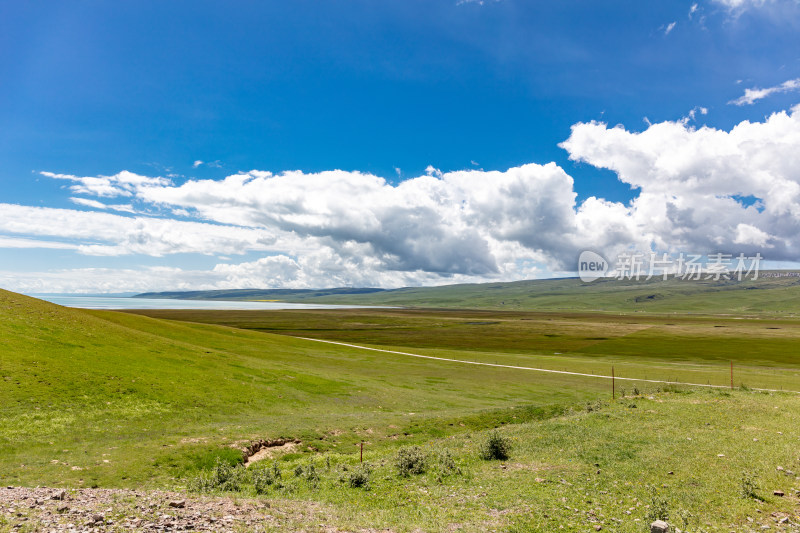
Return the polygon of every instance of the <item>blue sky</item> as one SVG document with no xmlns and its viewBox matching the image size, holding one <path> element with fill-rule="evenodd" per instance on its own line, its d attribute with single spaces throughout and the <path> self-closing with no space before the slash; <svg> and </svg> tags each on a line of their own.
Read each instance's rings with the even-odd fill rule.
<svg viewBox="0 0 800 533">
<path fill-rule="evenodd" d="M 586 245 L 611 252 L 627 247 L 676 251 L 762 251 L 775 261 L 800 261 L 792 233 L 798 212 L 768 195 L 800 180 L 791 166 L 800 83 L 800 5 L 794 0 L 711 0 L 692 2 L 524 2 L 516 0 L 452 1 L 415 2 L 8 2 L 0 6 L 0 206 L 0 286 L 27 291 L 126 290 L 126 283 L 112 281 L 139 273 L 130 290 L 236 286 L 400 285 L 536 277 L 569 270 L 570 258 Z M 751 139 L 732 142 L 736 126 L 745 121 L 765 126 L 752 134 L 766 146 L 784 145 L 773 155 L 786 165 L 761 164 L 727 186 L 718 169 L 732 167 L 730 149 L 746 160 Z M 700 137 L 705 125 L 726 148 L 708 152 L 677 170 L 665 171 L 660 162 L 714 142 Z M 738 202 L 725 224 L 697 229 L 720 216 L 698 213 L 705 196 Z M 118 176 L 122 171 L 161 182 L 118 178 L 103 192 L 86 185 L 86 177 Z M 650 170 L 629 166 L 632 146 L 651 157 Z M 203 235 L 228 228 L 234 243 L 202 242 Z M 608 125 L 578 139 L 572 127 L 593 121 Z M 252 171 L 272 174 L 248 174 L 252 187 L 242 187 L 224 178 Z M 672 224 L 647 227 L 648 208 Z M 692 211 L 692 229 L 674 227 L 686 209 Z M 681 137 L 684 149 L 653 155 Z M 748 89 L 768 89 L 749 101 L 739 101 Z M 684 198 L 683 203 L 656 202 L 649 195 Z M 684 128 L 662 139 L 660 124 Z M 459 201 L 473 210 L 467 215 L 450 212 Z M 627 140 L 614 140 L 614 125 L 623 125 Z M 601 212 L 586 203 L 591 198 L 606 201 Z M 59 231 L 47 228 L 47 220 L 62 220 Z M 553 162 L 564 175 L 541 171 Z"/>
</svg>

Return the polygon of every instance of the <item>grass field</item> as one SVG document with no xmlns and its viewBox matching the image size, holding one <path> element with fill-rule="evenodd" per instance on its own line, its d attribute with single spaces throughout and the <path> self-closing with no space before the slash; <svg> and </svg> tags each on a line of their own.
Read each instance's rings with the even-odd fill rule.
<svg viewBox="0 0 800 533">
<path fill-rule="evenodd" d="M 659 508 L 683 531 L 757 530 L 762 525 L 789 531 L 797 521 L 799 480 L 786 471 L 800 472 L 800 395 L 686 388 L 629 382 L 617 385 L 627 396 L 611 401 L 608 380 L 460 364 L 318 343 L 295 338 L 305 336 L 456 359 L 607 374 L 612 363 L 623 376 L 727 383 L 729 360 L 735 361 L 737 385 L 800 390 L 800 359 L 794 355 L 800 323 L 790 318 L 674 317 L 480 311 L 388 310 L 241 312 L 147 311 L 151 315 L 69 309 L 0 290 L 0 483 L 22 485 L 181 488 L 212 472 L 216 460 L 235 466 L 242 458 L 236 447 L 255 440 L 283 437 L 302 441 L 296 449 L 275 458 L 282 481 L 262 491 L 274 510 L 309 508 L 307 528 L 425 530 L 588 531 L 600 526 L 609 531 L 641 531 Z M 417 445 L 428 460 L 427 472 L 403 478 L 395 466 L 399 447 Z M 480 446 L 494 428 L 513 445 L 508 461 L 484 461 L 477 456 Z M 252 470 L 233 467 L 243 477 L 235 497 L 256 497 Z M 364 440 L 369 474 L 360 471 L 357 445 Z M 369 479 L 365 488 L 352 488 L 349 480 L 357 474 Z M 251 468 L 274 469 L 271 459 Z"/>
<path fill-rule="evenodd" d="M 614 365 L 617 376 L 722 385 L 730 384 L 730 362 L 734 363 L 735 386 L 800 390 L 800 321 L 792 319 L 763 318 L 617 315 L 582 313 L 533 313 L 529 312 L 374 309 L 329 311 L 239 311 L 149 310 L 137 312 L 151 317 L 222 325 L 254 331 L 323 339 L 467 360 L 608 375 Z"/>
</svg>

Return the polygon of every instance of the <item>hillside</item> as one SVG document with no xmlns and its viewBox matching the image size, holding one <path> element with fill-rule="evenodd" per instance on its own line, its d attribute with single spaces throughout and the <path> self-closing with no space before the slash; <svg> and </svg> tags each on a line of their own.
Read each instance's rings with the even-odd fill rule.
<svg viewBox="0 0 800 533">
<path fill-rule="evenodd" d="M 625 372 L 682 377 L 693 372 L 718 379 L 718 354 L 701 359 L 664 350 L 646 354 L 647 333 L 660 340 L 669 327 L 675 343 L 703 340 L 720 353 L 739 351 L 745 338 L 758 337 L 769 347 L 761 361 L 737 353 L 737 373 L 789 388 L 797 384 L 799 363 L 788 350 L 800 327 L 794 320 L 753 320 L 709 319 L 685 317 L 675 321 L 608 320 L 603 338 L 596 335 L 603 317 L 540 317 L 538 324 L 525 315 L 487 320 L 477 312 L 467 315 L 394 310 L 370 320 L 369 316 L 336 312 L 312 322 L 313 314 L 288 312 L 280 320 L 263 315 L 254 325 L 298 330 L 303 325 L 334 331 L 338 316 L 348 325 L 340 333 L 356 343 L 388 327 L 384 342 L 416 344 L 412 352 L 453 359 L 446 361 L 326 344 L 239 327 L 183 322 L 115 312 L 72 310 L 0 290 L 0 483 L 4 486 L 68 487 L 64 502 L 48 500 L 52 490 L 0 490 L 0 532 L 80 528 L 88 517 L 101 512 L 100 530 L 168 530 L 178 523 L 205 530 L 273 530 L 510 531 L 643 531 L 656 511 L 685 531 L 744 530 L 751 526 L 789 532 L 798 521 L 797 449 L 800 406 L 798 394 L 702 389 L 629 381 L 621 383 L 612 401 L 606 380 L 594 379 L 614 362 L 629 361 Z M 291 446 L 267 449 L 262 461 L 246 469 L 242 447 L 272 438 Z M 508 460 L 483 460 L 479 454 L 494 432 L 511 446 Z M 587 376 L 532 372 L 475 365 L 470 362 L 569 368 Z M 401 457 L 424 461 L 425 467 L 402 473 Z M 574 352 L 554 355 L 547 339 L 571 346 Z M 521 342 L 498 353 L 500 339 L 521 337 Z M 189 489 L 184 509 L 170 507 L 165 498 L 176 500 Z M 487 339 L 479 350 L 469 348 L 469 340 Z M 481 328 L 503 322 L 491 336 Z M 137 490 L 92 492 L 91 487 Z M 359 443 L 364 442 L 364 465 L 359 464 Z M 165 497 L 151 488 L 178 490 Z M 232 524 L 240 514 L 255 522 Z M 430 333 L 437 322 L 447 334 Z M 232 314 L 235 323 L 247 315 Z"/>
<path fill-rule="evenodd" d="M 408 288 L 389 290 L 361 289 L 332 289 L 328 295 L 325 291 L 278 291 L 268 290 L 179 292 L 150 294 L 146 297 L 155 297 L 213 299 L 274 299 L 290 302 L 474 309 L 674 313 L 735 314 L 778 314 L 792 316 L 800 314 L 800 277 L 762 277 L 756 280 L 687 281 L 678 279 L 639 281 L 603 279 L 587 284 L 575 278 L 532 280 L 504 283 L 471 284 Z M 767 272 L 763 276 L 775 276 L 777 272 Z"/>
<path fill-rule="evenodd" d="M 114 312 L 70 309 L 0 290 L 0 479 L 18 483 L 116 486 L 163 483 L 208 463 L 231 443 L 277 437 L 298 438 L 322 450 L 358 441 L 369 427 L 373 439 L 403 430 L 421 436 L 447 419 L 462 417 L 477 427 L 495 422 L 483 413 L 525 405 L 538 410 L 591 397 L 601 385 L 590 383 L 576 390 L 568 378 L 545 382 L 535 376 L 520 377 L 513 370 L 493 370 L 491 384 L 485 380 L 485 369 L 466 366 L 443 370 L 440 365 L 271 334 L 217 326 L 167 321 Z"/>
</svg>

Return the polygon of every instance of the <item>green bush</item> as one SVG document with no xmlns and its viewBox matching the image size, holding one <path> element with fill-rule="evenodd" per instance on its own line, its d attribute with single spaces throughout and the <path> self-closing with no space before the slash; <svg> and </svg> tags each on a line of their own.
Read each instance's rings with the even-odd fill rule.
<svg viewBox="0 0 800 533">
<path fill-rule="evenodd" d="M 511 445 L 510 439 L 501 435 L 498 431 L 492 431 L 487 437 L 485 441 L 481 444 L 480 451 L 480 457 L 485 460 L 504 460 L 508 459 L 510 455 Z"/>
<path fill-rule="evenodd" d="M 248 473 L 242 465 L 232 465 L 219 457 L 210 471 L 203 472 L 190 483 L 190 489 L 200 492 L 210 492 L 214 491 L 233 492 L 240 491 L 245 484 L 247 484 Z"/>
<path fill-rule="evenodd" d="M 350 472 L 346 479 L 350 487 L 355 488 L 361 488 L 368 489 L 370 480 L 371 470 L 368 465 L 362 465 Z"/>
<path fill-rule="evenodd" d="M 760 499 L 757 493 L 758 487 L 753 474 L 749 472 L 746 472 L 742 474 L 740 482 L 740 494 L 743 498 L 750 499 Z"/>
<path fill-rule="evenodd" d="M 399 449 L 396 459 L 396 465 L 399 476 L 407 477 L 424 473 L 426 471 L 428 459 L 426 455 L 419 446 L 413 446 L 409 447 L 404 447 Z"/>
<path fill-rule="evenodd" d="M 434 464 L 434 469 L 437 475 L 437 481 L 441 483 L 444 477 L 463 474 L 461 470 L 456 463 L 452 453 L 448 450 L 444 450 L 436 453 Z"/>
<path fill-rule="evenodd" d="M 649 508 L 645 518 L 648 524 L 654 521 L 658 520 L 669 521 L 669 503 L 667 499 L 659 494 L 656 489 L 652 489 Z"/>
<path fill-rule="evenodd" d="M 315 487 L 320 478 L 313 463 L 310 463 L 304 466 L 299 464 L 294 470 L 295 477 L 299 477 L 304 479 Z"/>
<path fill-rule="evenodd" d="M 257 495 L 266 494 L 270 487 L 281 488 L 282 486 L 281 480 L 282 476 L 279 468 L 277 462 L 274 462 L 271 467 L 261 468 L 255 467 L 251 468 L 251 476 L 253 487 Z"/>
</svg>

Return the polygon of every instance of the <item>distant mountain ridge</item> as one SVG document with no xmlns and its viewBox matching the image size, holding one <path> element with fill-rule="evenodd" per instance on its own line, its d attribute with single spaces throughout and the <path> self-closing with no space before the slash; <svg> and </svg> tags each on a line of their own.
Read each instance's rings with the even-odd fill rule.
<svg viewBox="0 0 800 533">
<path fill-rule="evenodd" d="M 389 289 L 367 288 L 295 289 L 256 289 L 147 293 L 138 297 L 216 300 L 280 300 L 284 302 L 419 307 L 489 309 L 531 311 L 694 313 L 727 314 L 732 313 L 800 315 L 800 273 L 793 271 L 765 271 L 755 280 L 685 280 L 677 278 L 642 280 L 620 280 L 613 278 L 603 278 L 587 284 L 576 278 L 568 278 Z"/>
<path fill-rule="evenodd" d="M 236 301 L 245 300 L 283 299 L 294 297 L 311 298 L 336 295 L 366 294 L 385 291 L 385 289 L 375 288 L 332 288 L 328 289 L 241 289 L 221 290 L 153 292 L 138 294 L 131 297 L 138 298 L 171 299 L 202 300 L 232 300 Z"/>
</svg>

